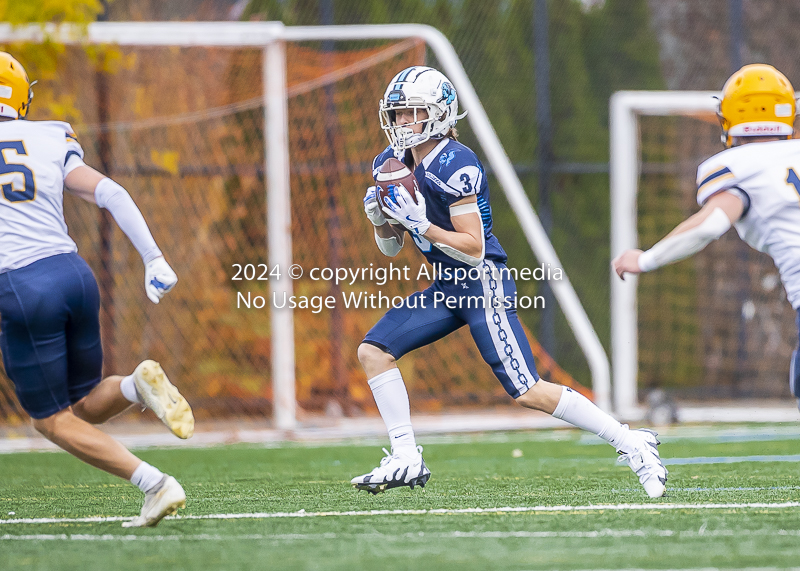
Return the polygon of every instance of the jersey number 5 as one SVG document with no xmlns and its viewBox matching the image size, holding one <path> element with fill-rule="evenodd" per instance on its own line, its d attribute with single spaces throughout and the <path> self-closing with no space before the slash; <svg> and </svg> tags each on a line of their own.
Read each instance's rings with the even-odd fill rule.
<svg viewBox="0 0 800 571">
<path fill-rule="evenodd" d="M 0 142 L 0 183 L 3 195 L 8 201 L 13 202 L 31 201 L 35 198 L 36 190 L 33 172 L 26 165 L 6 162 L 5 151 L 10 150 L 16 151 L 17 155 L 27 155 L 24 145 L 22 141 L 14 141 L 12 142 Z M 11 179 L 11 182 L 3 182 L 9 179 L 6 175 L 21 175 L 22 175 L 24 189 L 19 190 L 15 190 L 14 185 L 14 179 L 18 179 L 18 176 Z"/>
</svg>

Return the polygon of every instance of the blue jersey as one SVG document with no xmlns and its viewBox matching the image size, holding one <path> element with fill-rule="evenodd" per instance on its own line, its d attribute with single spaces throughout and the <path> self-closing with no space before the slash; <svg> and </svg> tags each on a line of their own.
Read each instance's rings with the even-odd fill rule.
<svg viewBox="0 0 800 571">
<path fill-rule="evenodd" d="M 485 259 L 504 264 L 507 260 L 507 255 L 492 232 L 492 219 L 487 178 L 483 167 L 475 153 L 463 144 L 445 137 L 422 161 L 414 172 L 425 200 L 427 217 L 432 224 L 449 231 L 455 231 L 451 221 L 449 208 L 455 203 L 471 195 L 476 195 L 483 226 L 485 245 Z M 454 259 L 442 252 L 422 236 L 411 235 L 416 246 L 431 264 L 444 267 L 469 268 L 468 264 Z M 389 146 L 373 160 L 373 178 L 377 177 L 380 167 L 387 159 L 395 157 L 393 149 Z M 408 163 L 409 152 L 403 162 L 411 167 Z"/>
</svg>

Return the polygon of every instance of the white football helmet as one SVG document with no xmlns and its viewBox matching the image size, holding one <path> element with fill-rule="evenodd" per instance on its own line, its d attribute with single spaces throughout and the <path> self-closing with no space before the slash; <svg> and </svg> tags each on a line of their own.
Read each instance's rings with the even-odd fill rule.
<svg viewBox="0 0 800 571">
<path fill-rule="evenodd" d="M 394 151 L 398 155 L 431 139 L 442 139 L 451 128 L 455 126 L 458 120 L 466 116 L 466 111 L 458 116 L 458 102 L 456 90 L 445 75 L 431 67 L 419 66 L 412 66 L 398 73 L 389 84 L 379 106 L 381 125 Z M 405 109 L 414 109 L 414 122 L 402 125 L 396 125 L 396 110 Z M 424 127 L 422 133 L 413 133 L 410 124 L 423 123 Z M 418 109 L 425 109 L 429 117 L 417 119 Z"/>
</svg>

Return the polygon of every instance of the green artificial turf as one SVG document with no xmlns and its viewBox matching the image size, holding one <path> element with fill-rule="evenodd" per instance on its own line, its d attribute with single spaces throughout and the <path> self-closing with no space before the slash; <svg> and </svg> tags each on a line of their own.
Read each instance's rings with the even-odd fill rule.
<svg viewBox="0 0 800 571">
<path fill-rule="evenodd" d="M 375 496 L 349 488 L 349 479 L 374 467 L 382 455 L 380 447 L 359 445 L 262 447 L 250 446 L 140 451 L 139 456 L 180 479 L 189 497 L 183 515 L 394 510 L 417 510 L 611 504 L 649 504 L 652 508 L 636 510 L 575 510 L 542 512 L 385 514 L 268 518 L 200 519 L 166 519 L 155 529 L 122 529 L 119 522 L 0 523 L 0 569 L 75 569 L 79 571 L 141 569 L 423 569 L 577 569 L 791 567 L 800 563 L 800 507 L 704 508 L 665 509 L 664 504 L 773 503 L 800 501 L 796 462 L 754 462 L 671 465 L 667 497 L 650 501 L 627 466 L 617 466 L 612 448 L 565 431 L 464 438 L 451 442 L 432 439 L 423 452 L 433 475 L 425 490 L 401 488 Z M 0 454 L 0 521 L 16 518 L 80 518 L 94 516 L 134 516 L 140 508 L 142 496 L 135 487 L 91 468 L 62 453 Z M 660 449 L 663 458 L 800 455 L 800 443 L 789 439 L 730 442 L 667 439 Z M 522 458 L 511 457 L 514 449 L 522 450 Z"/>
</svg>

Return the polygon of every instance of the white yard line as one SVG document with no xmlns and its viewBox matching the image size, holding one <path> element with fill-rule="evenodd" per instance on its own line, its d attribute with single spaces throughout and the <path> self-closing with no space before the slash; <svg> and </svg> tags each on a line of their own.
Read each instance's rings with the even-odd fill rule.
<svg viewBox="0 0 800 571">
<path fill-rule="evenodd" d="M 338 445 L 350 446 L 360 444 L 382 445 L 386 437 L 385 424 L 379 416 L 359 418 L 344 418 L 333 421 L 327 420 L 325 425 L 303 427 L 290 431 L 267 428 L 239 428 L 235 426 L 222 430 L 198 431 L 190 440 L 180 440 L 167 432 L 137 434 L 110 433 L 126 447 L 135 449 L 158 448 L 204 448 L 232 444 L 256 444 L 271 448 L 289 445 L 303 445 L 311 447 Z M 543 413 L 530 413 L 509 413 L 421 415 L 415 417 L 414 424 L 415 434 L 430 435 L 436 438 L 456 436 L 466 433 L 497 432 L 559 428 L 570 428 L 569 424 Z M 29 434 L 21 437 L 0 438 L 0 454 L 34 451 L 56 451 L 60 449 L 40 436 Z"/>
<path fill-rule="evenodd" d="M 724 464 L 748 462 L 762 463 L 765 462 L 800 462 L 800 454 L 792 455 L 762 455 L 740 456 L 702 457 L 676 458 L 666 458 L 662 460 L 665 465 L 684 465 L 707 464 Z"/>
<path fill-rule="evenodd" d="M 220 514 L 169 516 L 165 519 L 186 520 L 269 519 L 331 517 L 363 517 L 405 515 L 445 515 L 549 512 L 577 513 L 613 511 L 654 511 L 677 510 L 752 509 L 791 509 L 800 507 L 800 502 L 780 502 L 778 503 L 685 503 L 679 504 L 663 503 L 641 504 L 603 504 L 579 506 L 521 506 L 517 507 L 436 509 L 398 510 L 331 511 L 323 512 L 307 512 L 303 510 L 291 512 Z M 0 519 L 0 525 L 26 524 L 95 523 L 128 521 L 133 517 L 115 516 L 97 516 L 80 518 L 26 518 Z"/>
<path fill-rule="evenodd" d="M 209 534 L 138 535 L 128 534 L 102 534 L 98 535 L 86 534 L 36 534 L 16 535 L 10 534 L 0 535 L 0 541 L 90 541 L 94 542 L 113 541 L 127 542 L 132 541 L 158 542 L 163 541 L 229 541 L 233 540 L 314 541 L 329 539 L 375 539 L 383 541 L 439 539 L 519 539 L 574 538 L 587 539 L 611 537 L 620 538 L 674 537 L 679 538 L 727 537 L 745 534 L 749 536 L 800 536 L 800 530 L 788 530 L 758 529 L 754 530 L 730 529 L 708 530 L 702 528 L 698 530 L 634 529 L 608 529 L 585 531 L 461 531 L 439 532 L 411 532 L 395 534 L 322 533 L 302 534 L 241 534 L 231 535 Z"/>
<path fill-rule="evenodd" d="M 683 487 L 679 488 L 670 486 L 667 489 L 669 493 L 680 492 L 730 492 L 753 491 L 773 491 L 796 490 L 800 490 L 800 486 L 774 486 L 730 487 Z M 612 493 L 635 492 L 641 492 L 641 487 L 628 487 L 630 488 L 612 489 Z"/>
<path fill-rule="evenodd" d="M 198 432 L 190 440 L 182 441 L 167 433 L 126 433 L 116 426 L 111 434 L 129 448 L 141 449 L 156 448 L 204 448 L 233 444 L 255 444 L 267 448 L 353 446 L 383 445 L 385 438 L 385 426 L 379 416 L 353 419 L 342 419 L 328 426 L 300 428 L 291 432 L 270 429 L 236 428 Z M 423 444 L 471 443 L 476 442 L 516 443 L 566 440 L 585 445 L 608 445 L 595 435 L 586 433 L 579 436 L 563 422 L 543 414 L 523 416 L 503 413 L 503 415 L 432 415 L 415 417 L 415 433 L 425 436 Z M 800 439 L 800 430 L 795 426 L 772 425 L 764 427 L 673 427 L 659 430 L 662 443 L 686 440 L 697 442 L 753 442 Z M 15 436 L 11 432 L 0 438 L 0 454 L 40 451 L 59 451 L 57 447 L 43 438 L 24 431 Z"/>
<path fill-rule="evenodd" d="M 796 567 L 722 567 L 706 567 L 702 568 L 681 568 L 680 571 L 721 571 L 722 568 L 725 571 L 800 571 L 800 568 Z M 616 568 L 614 569 L 593 569 L 575 570 L 578 571 L 675 571 L 674 568 L 659 569 L 659 568 L 650 569 L 634 568 L 622 569 Z"/>
</svg>

